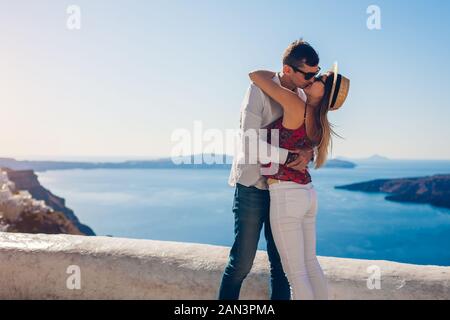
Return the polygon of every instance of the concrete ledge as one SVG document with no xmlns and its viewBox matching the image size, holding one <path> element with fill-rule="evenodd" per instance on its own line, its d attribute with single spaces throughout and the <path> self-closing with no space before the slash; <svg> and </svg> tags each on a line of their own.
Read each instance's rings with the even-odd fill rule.
<svg viewBox="0 0 450 320">
<path fill-rule="evenodd" d="M 228 258 L 229 248 L 209 245 L 104 237 L 92 237 L 64 235 L 25 234 L 0 232 L 0 299 L 215 299 L 223 271 Z M 330 299 L 450 299 L 450 267 L 423 266 L 382 261 L 320 257 L 319 259 L 329 281 Z M 268 299 L 268 263 L 265 251 L 258 251 L 252 271 L 244 282 L 241 299 Z M 66 272 L 71 265 L 80 266 L 81 289 L 67 289 L 67 280 L 71 275 Z M 381 289 L 367 289 L 367 279 L 371 275 L 366 268 L 376 265 L 381 273 Z"/>
</svg>

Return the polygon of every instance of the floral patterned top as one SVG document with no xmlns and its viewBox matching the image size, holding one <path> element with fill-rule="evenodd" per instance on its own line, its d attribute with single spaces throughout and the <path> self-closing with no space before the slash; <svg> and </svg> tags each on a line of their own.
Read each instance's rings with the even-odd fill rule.
<svg viewBox="0 0 450 320">
<path fill-rule="evenodd" d="M 283 116 L 264 128 L 267 129 L 267 142 L 271 143 L 272 130 L 278 130 L 279 136 L 279 147 L 290 150 L 309 148 L 313 148 L 314 146 L 313 142 L 308 138 L 306 130 L 306 107 L 305 110 L 305 120 L 302 126 L 296 129 L 288 129 L 284 127 L 282 123 L 283 119 Z M 265 177 L 270 178 L 287 181 L 292 181 L 301 184 L 309 184 L 312 180 L 307 168 L 304 173 L 290 168 L 283 164 L 279 164 L 278 171 L 277 173 L 270 175 L 264 175 Z M 274 164 L 270 163 L 261 166 L 267 168 L 269 168 Z"/>
</svg>

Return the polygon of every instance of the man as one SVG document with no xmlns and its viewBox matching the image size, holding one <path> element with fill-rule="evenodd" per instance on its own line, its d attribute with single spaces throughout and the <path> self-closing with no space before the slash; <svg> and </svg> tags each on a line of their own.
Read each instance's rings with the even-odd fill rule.
<svg viewBox="0 0 450 320">
<path fill-rule="evenodd" d="M 269 297 L 273 300 L 290 300 L 290 287 L 282 267 L 279 255 L 274 242 L 270 226 L 270 198 L 267 184 L 260 171 L 260 163 L 273 162 L 281 164 L 287 164 L 297 170 L 304 170 L 313 157 L 313 150 L 288 150 L 271 146 L 271 150 L 276 149 L 276 157 L 264 162 L 258 154 L 258 163 L 248 162 L 249 150 L 245 149 L 246 143 L 241 143 L 239 154 L 244 155 L 245 161 L 239 156 L 235 156 L 229 180 L 229 184 L 236 187 L 234 196 L 233 209 L 235 221 L 234 230 L 235 236 L 234 243 L 230 251 L 229 260 L 224 272 L 218 296 L 220 300 L 238 300 L 243 281 L 250 271 L 255 257 L 262 227 L 264 226 L 264 230 L 270 264 L 271 292 Z M 306 101 L 306 97 L 302 89 L 312 84 L 320 69 L 318 66 L 319 60 L 318 54 L 309 44 L 301 39 L 292 43 L 285 51 L 283 57 L 283 69 L 273 80 L 292 91 L 296 90 L 301 98 Z M 261 129 L 282 116 L 283 112 L 281 106 L 265 94 L 255 85 L 251 84 L 243 101 L 241 109 L 241 123 L 240 128 L 242 132 Z"/>
</svg>

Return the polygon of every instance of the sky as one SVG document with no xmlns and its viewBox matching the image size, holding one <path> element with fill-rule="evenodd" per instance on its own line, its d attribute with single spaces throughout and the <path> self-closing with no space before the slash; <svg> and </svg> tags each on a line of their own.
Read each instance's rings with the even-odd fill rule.
<svg viewBox="0 0 450 320">
<path fill-rule="evenodd" d="M 203 129 L 234 130 L 238 128 L 240 105 L 249 84 L 248 72 L 255 69 L 281 70 L 281 53 L 294 39 L 303 38 L 312 44 L 319 53 L 321 69 L 327 69 L 338 60 L 341 73 L 352 80 L 347 102 L 342 108 L 328 115 L 342 139 L 335 139 L 332 157 L 340 156 L 357 158 L 380 154 L 386 157 L 404 159 L 450 159 L 450 96 L 450 44 L 448 40 L 450 1 L 369 1 L 359 0 L 337 1 L 263 1 L 259 0 L 237 1 L 104 1 L 58 0 L 50 1 L 0 0 L 0 148 L 0 157 L 14 157 L 19 159 L 100 158 L 146 158 L 170 156 L 175 144 L 171 139 L 173 133 L 181 129 L 193 133 L 195 121 L 200 121 Z M 378 5 L 381 15 L 381 30 L 371 30 L 367 27 L 368 5 Z M 81 11 L 80 29 L 71 30 L 67 27 L 68 5 L 77 5 Z"/>
</svg>

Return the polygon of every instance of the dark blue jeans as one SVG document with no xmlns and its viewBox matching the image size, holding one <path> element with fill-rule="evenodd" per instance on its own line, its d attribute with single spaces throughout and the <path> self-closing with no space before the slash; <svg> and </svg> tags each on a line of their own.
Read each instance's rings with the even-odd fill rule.
<svg viewBox="0 0 450 320">
<path fill-rule="evenodd" d="M 218 296 L 219 300 L 238 300 L 243 281 L 251 270 L 256 253 L 262 227 L 264 226 L 264 232 L 267 243 L 267 249 L 270 265 L 270 298 L 273 300 L 290 300 L 290 287 L 287 279 L 282 267 L 280 258 L 274 242 L 270 226 L 270 198 L 268 190 L 261 190 L 254 187 L 246 187 L 237 183 L 234 197 L 233 206 L 233 210 L 235 222 L 234 229 L 235 239 L 229 255 L 229 260 L 224 272 Z"/>
</svg>

